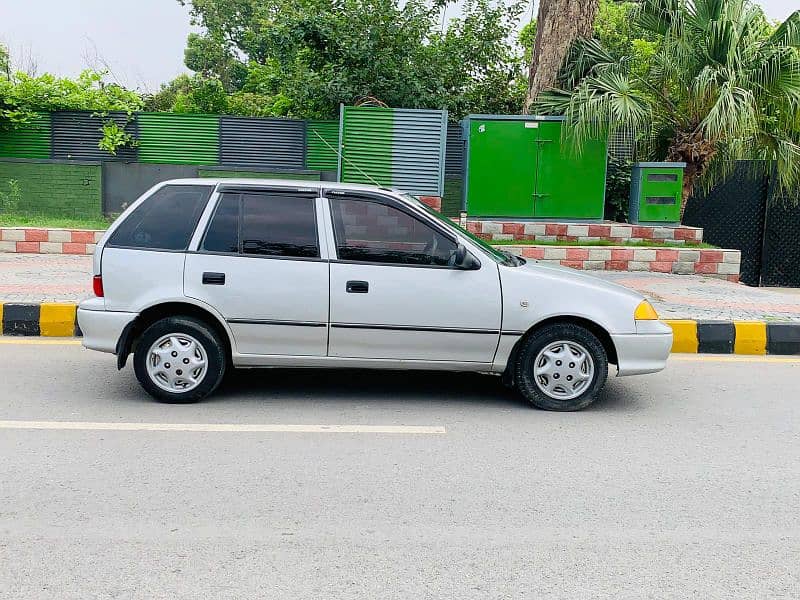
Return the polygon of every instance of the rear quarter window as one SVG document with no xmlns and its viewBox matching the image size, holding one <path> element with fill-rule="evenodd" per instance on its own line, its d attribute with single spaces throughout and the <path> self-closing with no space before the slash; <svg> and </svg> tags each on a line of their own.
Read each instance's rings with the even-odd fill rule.
<svg viewBox="0 0 800 600">
<path fill-rule="evenodd" d="M 186 250 L 200 217 L 213 190 L 213 186 L 197 185 L 168 185 L 159 189 L 146 199 L 120 224 L 109 239 L 108 246 L 134 248 L 181 251 Z"/>
</svg>

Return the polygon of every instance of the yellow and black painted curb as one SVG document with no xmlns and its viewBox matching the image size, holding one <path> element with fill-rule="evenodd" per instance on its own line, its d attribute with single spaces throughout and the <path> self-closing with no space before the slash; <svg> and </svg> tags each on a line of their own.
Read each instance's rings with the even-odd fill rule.
<svg viewBox="0 0 800 600">
<path fill-rule="evenodd" d="M 6 336 L 31 336 L 64 337 L 81 336 L 76 317 L 77 304 L 73 303 L 0 303 L 0 322 L 2 322 L 2 334 Z"/>
<path fill-rule="evenodd" d="M 800 323 L 782 322 L 741 321 L 664 320 L 673 329 L 674 337 L 672 353 L 702 353 L 756 355 L 800 355 Z M 0 321 L 2 325 L 2 336 L 30 336 L 63 337 L 82 336 L 76 318 L 77 305 L 73 303 L 0 303 Z"/>
<path fill-rule="evenodd" d="M 800 355 L 800 323 L 786 322 L 740 321 L 667 320 L 663 321 L 672 327 L 674 336 L 672 353 L 702 353 L 756 355 Z"/>
</svg>

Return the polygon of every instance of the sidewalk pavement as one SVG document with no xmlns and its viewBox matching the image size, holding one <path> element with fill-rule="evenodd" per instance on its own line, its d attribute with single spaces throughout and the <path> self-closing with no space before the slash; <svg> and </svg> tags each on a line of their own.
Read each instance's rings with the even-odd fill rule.
<svg viewBox="0 0 800 600">
<path fill-rule="evenodd" d="M 618 272 L 598 271 L 591 274 L 636 290 L 651 299 L 661 318 L 724 321 L 744 320 L 773 322 L 786 321 L 800 322 L 800 289 L 785 289 L 755 288 L 718 279 L 692 275 L 678 275 L 643 272 Z M 0 303 L 78 302 L 91 294 L 92 256 L 16 254 L 0 254 Z"/>
</svg>

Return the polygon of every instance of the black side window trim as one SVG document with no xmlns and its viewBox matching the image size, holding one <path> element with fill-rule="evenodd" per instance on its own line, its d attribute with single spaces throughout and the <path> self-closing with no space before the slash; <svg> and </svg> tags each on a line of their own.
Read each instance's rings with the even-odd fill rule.
<svg viewBox="0 0 800 600">
<path fill-rule="evenodd" d="M 251 189 L 240 187 L 236 189 L 219 188 L 215 205 L 212 214 L 205 225 L 205 229 L 197 249 L 187 253 L 196 254 L 226 256 L 260 259 L 285 260 L 296 260 L 310 262 L 328 262 L 328 259 L 322 258 L 322 249 L 320 241 L 320 235 L 316 199 L 320 197 L 318 193 L 291 188 L 268 188 L 255 186 Z M 318 256 L 314 257 L 288 256 L 278 255 L 244 253 L 242 234 L 243 195 L 247 194 L 267 196 L 277 192 L 288 195 L 294 195 L 312 199 L 312 210 L 314 221 L 314 230 Z M 204 247 L 207 235 L 225 194 L 236 195 L 239 212 L 238 227 L 238 252 L 234 253 L 228 252 L 208 251 Z"/>
<path fill-rule="evenodd" d="M 457 245 L 461 243 L 459 239 L 434 220 L 410 210 L 400 202 L 391 197 L 365 192 L 330 189 L 323 190 L 324 196 L 328 201 L 328 206 L 333 232 L 334 251 L 337 258 L 331 258 L 329 262 L 339 264 L 354 264 L 393 267 L 427 268 L 453 270 L 460 270 L 457 266 L 441 265 L 409 264 L 359 260 L 339 258 L 339 244 L 337 236 L 337 219 L 334 213 L 333 201 L 343 198 L 360 200 L 388 206 L 401 212 L 433 230 Z"/>
</svg>

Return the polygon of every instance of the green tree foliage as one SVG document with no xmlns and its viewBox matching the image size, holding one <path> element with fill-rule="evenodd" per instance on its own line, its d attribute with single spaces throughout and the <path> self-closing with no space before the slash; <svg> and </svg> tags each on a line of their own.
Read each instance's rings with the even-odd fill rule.
<svg viewBox="0 0 800 600">
<path fill-rule="evenodd" d="M 142 108 L 142 99 L 136 92 L 128 90 L 118 85 L 106 82 L 104 73 L 86 70 L 75 79 L 60 78 L 47 74 L 37 77 L 32 77 L 23 73 L 16 73 L 9 79 L 0 79 L 0 126 L 8 126 L 15 122 L 26 121 L 34 112 L 41 111 L 70 110 L 88 110 L 97 112 L 118 111 L 132 112 Z"/>
<path fill-rule="evenodd" d="M 361 96 L 374 96 L 391 106 L 449 109 L 454 118 L 469 112 L 517 112 L 522 103 L 520 80 L 524 80 L 522 47 L 512 39 L 525 3 L 520 1 L 466 0 L 460 16 L 443 27 L 441 22 L 442 8 L 448 1 L 394 0 L 192 0 L 191 13 L 195 24 L 203 27 L 203 34 L 191 34 L 185 54 L 187 66 L 199 73 L 194 86 L 213 79 L 229 94 L 227 112 L 321 118 L 335 116 L 340 102 L 351 103 Z M 167 97 L 169 86 L 159 93 Z"/>
<path fill-rule="evenodd" d="M 729 172 L 733 160 L 747 158 L 775 161 L 779 182 L 785 188 L 800 183 L 800 131 L 797 126 L 800 105 L 800 10 L 774 30 L 759 7 L 748 0 L 644 0 L 636 15 L 635 25 L 661 38 L 644 72 L 637 72 L 635 52 L 617 57 L 596 39 L 582 41 L 575 46 L 559 78 L 559 88 L 542 93 L 536 103 L 541 112 L 566 115 L 571 134 L 576 144 L 620 126 L 633 131 L 650 144 L 656 158 L 687 162 L 684 183 L 684 206 L 700 176 L 707 187 Z"/>
</svg>

